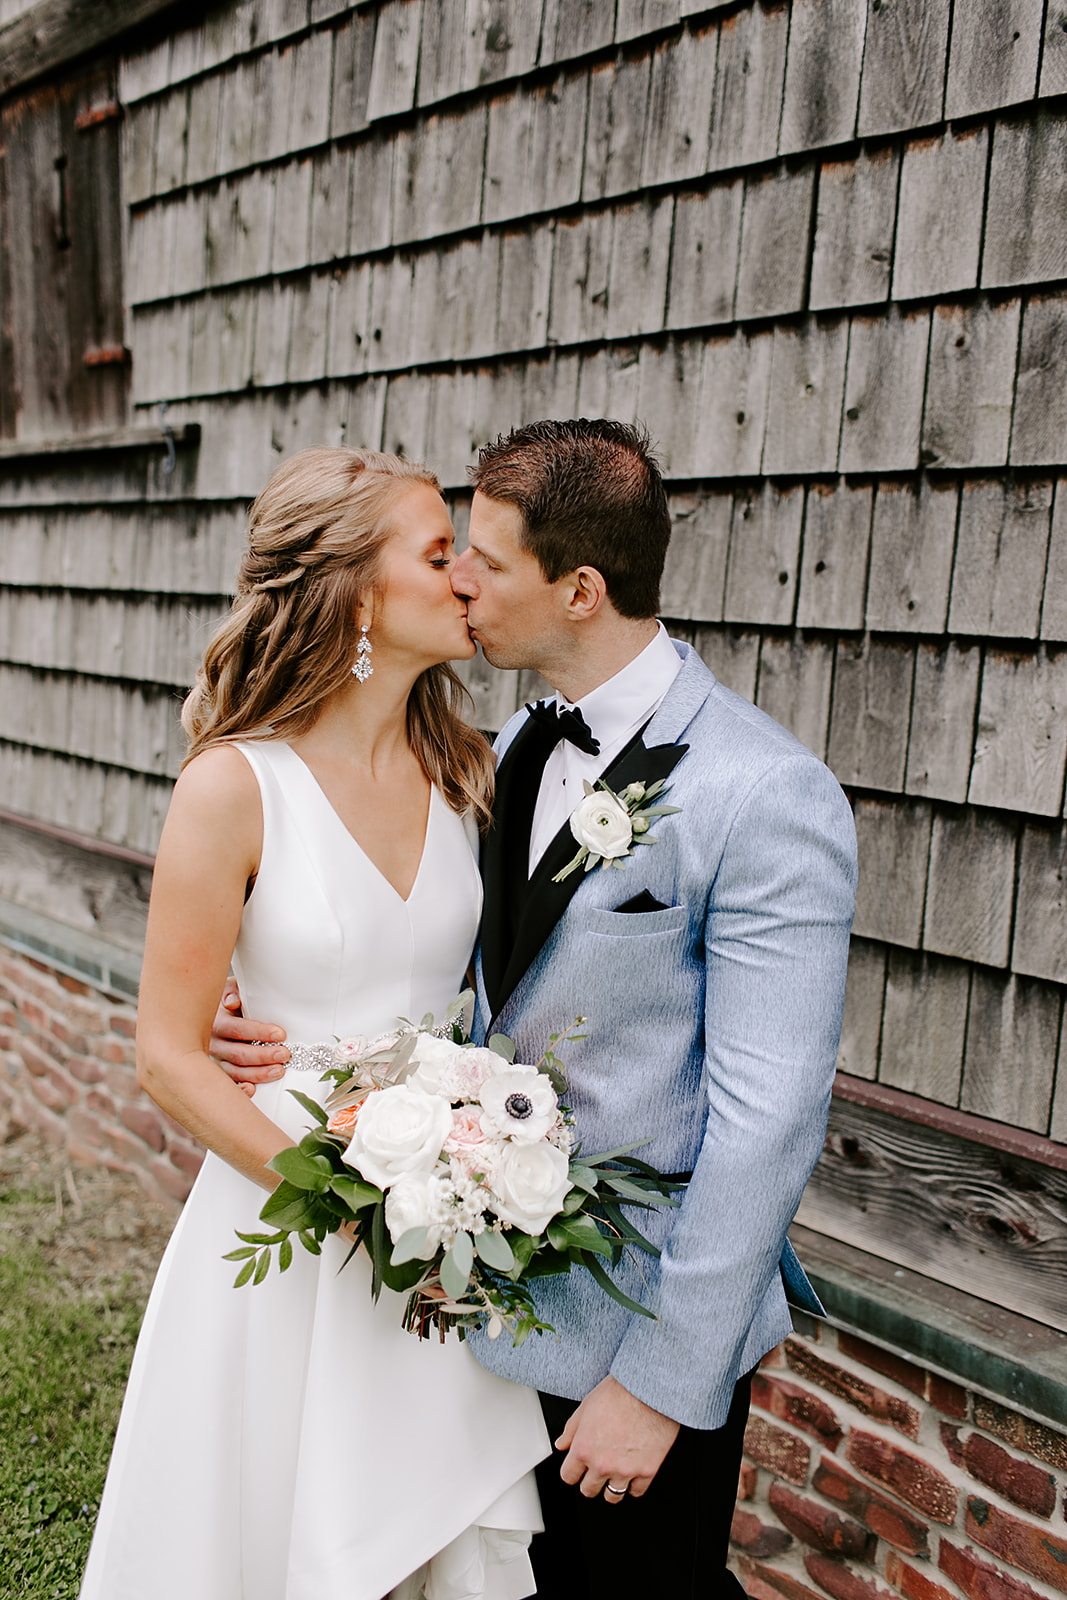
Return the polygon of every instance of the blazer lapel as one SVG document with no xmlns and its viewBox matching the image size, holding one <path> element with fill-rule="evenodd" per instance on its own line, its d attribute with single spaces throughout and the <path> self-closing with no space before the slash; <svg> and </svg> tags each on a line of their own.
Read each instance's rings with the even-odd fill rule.
<svg viewBox="0 0 1067 1600">
<path fill-rule="evenodd" d="M 529 718 L 510 745 L 497 768 L 492 823 L 482 845 L 481 862 L 484 896 L 480 940 L 483 976 L 488 994 L 497 993 L 514 943 L 516 924 L 526 886 L 530 833 L 542 772 L 553 742 L 547 743 L 546 731 Z"/>
</svg>

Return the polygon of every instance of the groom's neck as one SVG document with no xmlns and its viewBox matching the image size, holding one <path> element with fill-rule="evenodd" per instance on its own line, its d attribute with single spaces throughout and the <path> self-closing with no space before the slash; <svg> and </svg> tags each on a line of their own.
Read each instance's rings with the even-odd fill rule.
<svg viewBox="0 0 1067 1600">
<path fill-rule="evenodd" d="M 540 671 L 552 688 L 573 705 L 615 676 L 640 655 L 656 635 L 659 626 L 656 618 L 628 619 L 613 615 L 605 626 L 578 633 L 568 641 L 568 648 L 560 651 L 558 658 L 541 665 Z"/>
</svg>

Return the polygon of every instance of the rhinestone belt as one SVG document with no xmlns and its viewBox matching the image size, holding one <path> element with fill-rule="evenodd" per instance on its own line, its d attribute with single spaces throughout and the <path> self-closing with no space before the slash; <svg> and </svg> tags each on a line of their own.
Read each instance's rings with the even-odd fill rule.
<svg viewBox="0 0 1067 1600">
<path fill-rule="evenodd" d="M 289 1069 L 300 1071 L 315 1071 L 322 1073 L 337 1065 L 334 1053 L 335 1046 L 333 1041 L 308 1043 L 286 1041 L 286 1047 L 290 1052 L 290 1059 L 287 1065 Z"/>
</svg>

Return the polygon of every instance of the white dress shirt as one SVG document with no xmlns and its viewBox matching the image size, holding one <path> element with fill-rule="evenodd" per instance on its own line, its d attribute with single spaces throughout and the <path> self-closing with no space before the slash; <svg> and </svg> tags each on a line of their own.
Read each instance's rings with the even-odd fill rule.
<svg viewBox="0 0 1067 1600">
<path fill-rule="evenodd" d="M 550 754 L 543 773 L 532 825 L 528 869 L 531 876 L 543 853 L 584 796 L 584 781 L 593 784 L 658 708 L 681 667 L 681 660 L 661 622 L 657 633 L 643 651 L 626 666 L 575 704 L 601 746 L 598 754 L 591 755 L 562 739 Z M 570 705 L 557 692 L 556 703 L 561 711 Z"/>
</svg>

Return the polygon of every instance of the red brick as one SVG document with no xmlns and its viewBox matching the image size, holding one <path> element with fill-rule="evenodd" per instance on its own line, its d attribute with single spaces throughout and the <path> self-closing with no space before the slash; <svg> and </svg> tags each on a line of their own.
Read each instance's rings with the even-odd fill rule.
<svg viewBox="0 0 1067 1600">
<path fill-rule="evenodd" d="M 772 1557 L 782 1554 L 792 1543 L 791 1536 L 779 1527 L 763 1524 L 754 1513 L 735 1508 L 731 1528 L 730 1541 L 752 1557 Z"/>
<path fill-rule="evenodd" d="M 976 1424 L 986 1431 L 1044 1461 L 1055 1469 L 1067 1472 L 1067 1436 L 1019 1414 L 995 1402 L 976 1395 L 974 1417 Z"/>
<path fill-rule="evenodd" d="M 171 1163 L 191 1181 L 198 1175 L 204 1159 L 204 1151 L 197 1147 L 168 1140 L 167 1151 Z"/>
<path fill-rule="evenodd" d="M 782 1378 L 758 1372 L 753 1379 L 752 1394 L 753 1403 L 782 1420 L 815 1435 L 831 1450 L 836 1450 L 843 1437 L 843 1432 L 833 1411 L 827 1403 L 799 1385 Z"/>
<path fill-rule="evenodd" d="M 1067 1594 L 1067 1541 L 1046 1530 L 1026 1522 L 976 1497 L 969 1497 L 967 1504 L 966 1529 L 968 1536 L 995 1555 L 1062 1592 Z"/>
<path fill-rule="evenodd" d="M 180 1173 L 163 1158 L 158 1158 L 152 1162 L 149 1170 L 152 1176 L 166 1195 L 171 1198 L 183 1201 L 187 1198 L 191 1185 Z"/>
<path fill-rule="evenodd" d="M 100 1003 L 91 999 L 87 1000 L 74 996 L 62 1000 L 62 1011 L 68 1020 L 89 1034 L 102 1034 L 106 1031 Z"/>
<path fill-rule="evenodd" d="M 955 1596 L 946 1589 L 904 1562 L 896 1551 L 889 1551 L 887 1555 L 885 1577 L 906 1600 L 956 1600 Z"/>
<path fill-rule="evenodd" d="M 36 1080 L 35 1097 L 52 1112 L 62 1113 L 66 1111 L 70 1104 L 70 1098 L 56 1088 L 49 1077 L 41 1077 Z"/>
<path fill-rule="evenodd" d="M 823 1551 L 868 1560 L 873 1556 L 876 1546 L 876 1538 L 858 1524 L 840 1517 L 833 1511 L 778 1484 L 770 1486 L 768 1498 L 772 1509 L 787 1528 L 805 1543 Z"/>
<path fill-rule="evenodd" d="M 826 1600 L 789 1575 L 776 1572 L 742 1556 L 737 1560 L 749 1600 L 777 1600 L 780 1595 L 789 1600 Z"/>
<path fill-rule="evenodd" d="M 757 1489 L 758 1475 L 756 1469 L 747 1463 L 742 1463 L 740 1470 L 737 1499 L 741 1501 L 746 1501 L 754 1498 Z"/>
<path fill-rule="evenodd" d="M 122 1169 L 129 1170 L 145 1166 L 147 1152 L 143 1141 L 136 1139 L 117 1126 L 111 1125 L 104 1129 L 105 1137 L 103 1141 L 118 1159 Z"/>
<path fill-rule="evenodd" d="M 40 1078 L 46 1076 L 50 1068 L 50 1063 L 44 1054 L 33 1044 L 28 1040 L 22 1040 L 18 1051 L 25 1065 L 30 1073 L 35 1077 Z"/>
<path fill-rule="evenodd" d="M 952 1381 L 931 1372 L 928 1377 L 927 1398 L 934 1407 L 945 1414 L 962 1420 L 968 1416 L 968 1398 L 967 1391 Z"/>
<path fill-rule="evenodd" d="M 123 1125 L 140 1139 L 154 1152 L 161 1153 L 165 1146 L 165 1137 L 163 1125 L 159 1116 L 146 1105 L 125 1105 L 120 1112 L 120 1119 Z"/>
<path fill-rule="evenodd" d="M 51 1036 L 72 1050 L 82 1054 L 87 1053 L 90 1048 L 87 1038 L 83 1030 L 71 1029 L 63 1019 L 54 1016 L 49 1023 L 49 1032 Z"/>
<path fill-rule="evenodd" d="M 873 1419 L 888 1422 L 913 1439 L 918 1439 L 920 1416 L 919 1411 L 898 1397 L 892 1396 L 853 1373 L 816 1355 L 797 1340 L 791 1338 L 786 1345 L 787 1359 L 792 1370 L 805 1379 L 849 1402 Z"/>
<path fill-rule="evenodd" d="M 92 992 L 87 984 L 83 980 L 78 980 L 67 974 L 57 974 L 57 980 L 60 986 L 71 993 L 83 996 L 89 996 Z"/>
<path fill-rule="evenodd" d="M 79 1081 L 86 1084 L 99 1083 L 104 1077 L 104 1072 L 99 1063 L 90 1057 L 74 1055 L 70 1057 L 67 1066 L 71 1075 Z"/>
<path fill-rule="evenodd" d="M 85 1100 L 86 1108 L 100 1116 L 113 1120 L 116 1114 L 116 1108 L 115 1103 L 111 1096 L 93 1088 L 87 1095 Z"/>
<path fill-rule="evenodd" d="M 859 1430 L 852 1430 L 845 1454 L 850 1463 L 867 1476 L 882 1482 L 901 1498 L 936 1521 L 950 1525 L 956 1517 L 957 1495 L 955 1488 L 945 1476 L 927 1462 L 887 1441 Z"/>
<path fill-rule="evenodd" d="M 817 1468 L 811 1486 L 825 1498 L 840 1506 L 881 1538 L 908 1554 L 926 1557 L 929 1553 L 928 1530 L 925 1524 L 910 1516 L 897 1504 L 878 1494 L 843 1470 L 837 1462 L 825 1460 Z"/>
<path fill-rule="evenodd" d="M 971 1550 L 959 1549 L 942 1538 L 939 1554 L 939 1567 L 959 1588 L 969 1600 L 1041 1600 L 1030 1586 L 1011 1577 L 978 1558 Z"/>
<path fill-rule="evenodd" d="M 785 1368 L 785 1360 L 784 1345 L 780 1344 L 767 1353 L 760 1361 L 760 1370 L 768 1370 Z"/>
<path fill-rule="evenodd" d="M 1013 1456 L 981 1433 L 971 1432 L 965 1440 L 959 1438 L 960 1429 L 942 1423 L 941 1436 L 951 1460 L 980 1482 L 990 1487 L 1022 1509 L 1047 1518 L 1052 1515 L 1056 1504 L 1056 1483 L 1051 1474 L 1031 1463 Z"/>
<path fill-rule="evenodd" d="M 843 1564 L 824 1556 L 806 1555 L 804 1559 L 805 1568 L 809 1575 L 834 1600 L 897 1600 L 873 1580 L 860 1577 Z"/>
<path fill-rule="evenodd" d="M 135 1051 L 133 1045 L 114 1037 L 103 1039 L 95 1048 L 95 1052 L 101 1060 L 111 1064 L 123 1064 L 129 1066 L 133 1066 L 135 1062 Z"/>
<path fill-rule="evenodd" d="M 79 1098 L 79 1092 L 77 1086 L 66 1073 L 57 1068 L 52 1068 L 48 1074 L 47 1080 L 56 1092 L 68 1106 L 76 1103 Z"/>
<path fill-rule="evenodd" d="M 78 1107 L 74 1107 L 67 1113 L 67 1125 L 70 1133 L 91 1145 L 99 1146 L 105 1143 L 105 1129 L 97 1117 Z"/>
<path fill-rule="evenodd" d="M 853 1335 L 839 1331 L 837 1338 L 838 1349 L 843 1354 L 867 1366 L 898 1383 L 920 1397 L 926 1397 L 926 1371 L 896 1355 Z"/>
<path fill-rule="evenodd" d="M 24 999 L 19 1009 L 22 1023 L 34 1030 L 43 1033 L 48 1031 L 49 1015 L 35 1000 Z"/>
<path fill-rule="evenodd" d="M 806 1481 L 810 1459 L 810 1449 L 804 1441 L 757 1416 L 750 1416 L 745 1437 L 745 1454 L 758 1465 L 766 1468 L 775 1475 L 802 1486 Z"/>
<path fill-rule="evenodd" d="M 110 1031 L 131 1040 L 135 1037 L 136 1023 L 136 1012 L 132 1010 L 128 1012 L 113 1012 L 108 1015 L 107 1022 Z"/>
<path fill-rule="evenodd" d="M 136 1073 L 132 1068 L 126 1066 L 108 1065 L 105 1072 L 105 1080 L 108 1087 L 114 1094 L 129 1100 L 139 1100 L 144 1092 L 138 1081 Z"/>
</svg>

